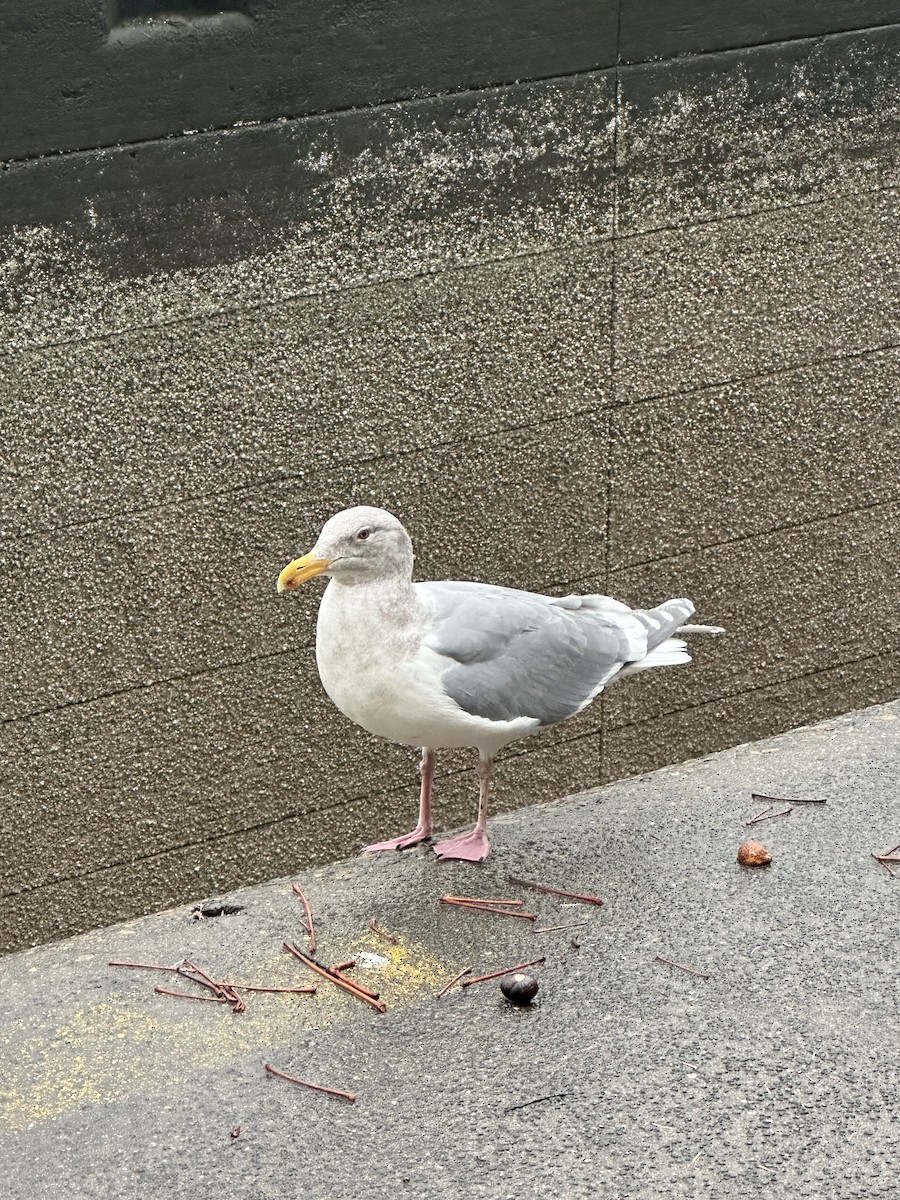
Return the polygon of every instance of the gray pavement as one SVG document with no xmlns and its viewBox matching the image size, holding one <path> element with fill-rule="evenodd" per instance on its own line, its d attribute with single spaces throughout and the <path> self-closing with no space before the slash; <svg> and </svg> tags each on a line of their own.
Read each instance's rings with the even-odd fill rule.
<svg viewBox="0 0 900 1200">
<path fill-rule="evenodd" d="M 427 851 L 342 863 L 299 875 L 317 914 L 323 962 L 364 951 L 389 960 L 356 975 L 379 985 L 389 1010 L 382 1015 L 324 983 L 315 996 L 251 995 L 245 1014 L 154 994 L 171 977 L 107 967 L 109 958 L 172 964 L 189 955 L 219 977 L 288 985 L 308 981 L 306 970 L 280 950 L 283 937 L 304 945 L 297 901 L 285 879 L 233 893 L 241 912 L 197 922 L 187 906 L 0 960 L 0 1147 L 0 1196 L 23 1200 L 220 1195 L 235 1200 L 276 1197 L 598 1197 L 881 1197 L 895 1194 L 900 1128 L 897 1091 L 898 993 L 896 954 L 900 886 L 869 855 L 900 843 L 900 703 L 891 703 L 494 821 L 494 854 L 483 867 L 438 863 Z M 539 1004 L 512 1010 L 490 982 L 434 1000 L 436 987 L 466 963 L 487 971 L 544 953 Z M 440 906 L 438 895 L 449 892 L 523 897 L 544 925 L 587 919 L 577 950 L 568 931 L 536 935 L 531 923 Z M 747 829 L 752 791 L 825 800 Z M 606 905 L 596 909 L 511 887 L 507 875 L 599 893 Z M 353 1106 L 265 1076 L 265 1061 L 305 1078 L 359 1093 Z M 749 833 L 768 845 L 775 859 L 768 869 L 740 868 L 734 854 Z M 657 953 L 710 973 L 705 980 L 659 963 Z M 402 939 L 392 948 L 367 929 L 371 917 Z"/>
</svg>

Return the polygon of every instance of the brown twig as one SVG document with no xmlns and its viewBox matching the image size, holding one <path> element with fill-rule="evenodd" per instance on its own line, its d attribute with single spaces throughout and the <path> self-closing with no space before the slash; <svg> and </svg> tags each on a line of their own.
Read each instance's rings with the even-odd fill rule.
<svg viewBox="0 0 900 1200">
<path fill-rule="evenodd" d="M 179 967 L 173 967 L 155 964 L 143 963 L 127 961 L 118 961 L 112 960 L 108 962 L 108 966 L 112 967 L 153 970 L 181 974 Z"/>
<path fill-rule="evenodd" d="M 891 878 L 897 878 L 896 873 L 890 863 L 900 861 L 899 859 L 889 855 L 878 855 L 873 853 L 872 856 L 885 870 Z"/>
<path fill-rule="evenodd" d="M 344 980 L 351 985 L 354 989 L 373 1000 L 377 1000 L 381 997 L 379 992 L 371 989 L 357 981 L 349 978 L 340 972 L 335 972 L 339 978 Z"/>
<path fill-rule="evenodd" d="M 439 999 L 444 995 L 461 979 L 472 971 L 473 966 L 469 965 L 460 971 L 441 988 L 435 995 L 435 999 Z"/>
<path fill-rule="evenodd" d="M 773 806 L 771 804 L 766 807 L 744 824 L 748 826 L 753 824 L 764 817 L 767 814 L 771 812 Z"/>
<path fill-rule="evenodd" d="M 276 1068 L 267 1062 L 264 1069 L 272 1075 L 304 1088 L 336 1097 L 344 1100 L 350 1103 L 354 1103 L 356 1099 L 356 1094 L 351 1092 L 315 1084 L 292 1076 Z"/>
<path fill-rule="evenodd" d="M 397 945 L 400 939 L 399 936 L 390 933 L 378 927 L 374 916 L 369 923 L 369 928 L 379 937 L 383 940 L 392 945 Z"/>
<path fill-rule="evenodd" d="M 204 980 L 185 969 L 179 969 L 178 973 L 181 977 L 190 981 L 200 986 L 213 993 L 216 998 L 223 998 L 224 992 L 218 985 L 212 986 Z"/>
<path fill-rule="evenodd" d="M 490 898 L 457 896 L 448 894 L 440 897 L 441 900 L 450 903 L 472 903 L 487 904 L 499 906 L 522 906 L 524 902 L 520 899 L 494 899 Z"/>
<path fill-rule="evenodd" d="M 191 960 L 185 959 L 179 968 L 179 973 L 194 982 L 211 990 L 217 999 L 222 999 L 230 1005 L 234 1013 L 239 1014 L 245 1011 L 246 1005 L 242 997 L 227 982 L 215 980 L 208 972 Z"/>
<path fill-rule="evenodd" d="M 265 993 L 298 993 L 315 994 L 316 986 L 284 987 L 238 984 L 226 980 L 216 981 L 201 968 L 189 960 L 184 960 L 178 967 L 171 967 L 155 964 L 119 961 L 110 961 L 108 966 L 162 971 L 177 974 L 213 992 L 213 997 L 197 996 L 160 988 L 154 989 L 161 994 L 231 1004 L 235 1012 L 243 1012 L 246 1006 L 237 991 L 247 991 Z"/>
<path fill-rule="evenodd" d="M 537 928 L 533 932 L 538 934 L 561 930 L 567 930 L 586 926 L 590 923 L 587 921 L 555 925 L 547 927 Z"/>
<path fill-rule="evenodd" d="M 356 966 L 356 958 L 351 958 L 336 964 L 332 964 L 329 969 L 336 972 L 342 972 L 351 969 Z"/>
<path fill-rule="evenodd" d="M 751 793 L 751 799 L 757 801 L 763 802 L 770 801 L 774 803 L 795 804 L 825 804 L 827 800 L 823 798 L 788 799 L 780 797 L 775 797 L 762 794 Z"/>
<path fill-rule="evenodd" d="M 900 844 L 899 844 L 887 851 L 884 857 L 889 857 L 894 855 L 900 852 Z"/>
<path fill-rule="evenodd" d="M 208 988 L 220 997 L 224 994 L 222 985 L 216 981 L 204 970 L 191 960 L 185 958 L 179 968 L 179 973 Z"/>
<path fill-rule="evenodd" d="M 789 806 L 778 812 L 770 812 L 766 810 L 745 823 L 746 827 L 769 820 L 788 815 L 792 812 L 792 808 Z"/>
<path fill-rule="evenodd" d="M 563 896 L 600 906 L 605 903 L 602 899 L 594 895 L 581 893 L 565 889 L 522 880 L 507 876 L 509 882 L 514 885 L 533 889 L 542 892 Z"/>
<path fill-rule="evenodd" d="M 369 995 L 367 990 L 363 990 L 351 980 L 342 975 L 333 972 L 327 967 L 300 951 L 286 940 L 283 944 L 283 948 L 301 960 L 308 968 L 342 988 L 349 993 L 365 1001 L 382 1013 L 387 1011 L 386 1005 L 382 1002 Z"/>
<path fill-rule="evenodd" d="M 232 1005 L 232 1011 L 237 1014 L 243 1013 L 246 1009 L 246 1005 L 242 997 L 229 985 L 223 983 L 223 988 L 226 1000 Z"/>
<path fill-rule="evenodd" d="M 474 901 L 441 897 L 441 903 L 472 910 L 483 911 L 510 917 L 534 921 L 538 918 L 536 914 L 518 910 L 514 910 L 510 907 L 494 907 L 489 904 Z"/>
<path fill-rule="evenodd" d="M 293 892 L 297 895 L 303 904 L 306 916 L 306 930 L 309 940 L 309 948 L 310 954 L 314 954 L 317 948 L 317 940 L 314 927 L 311 908 L 307 897 L 302 887 L 295 882 L 292 886 Z"/>
<path fill-rule="evenodd" d="M 486 981 L 519 971 L 532 966 L 545 962 L 545 955 L 539 958 L 507 968 L 466 980 L 461 983 L 461 987 L 465 988 L 478 983 Z"/>
<path fill-rule="evenodd" d="M 176 991 L 159 986 L 155 986 L 154 991 L 159 994 L 174 997 L 197 1001 L 217 1003 L 218 1004 L 227 1003 L 225 996 L 209 996 L 192 994 Z"/>
<path fill-rule="evenodd" d="M 316 994 L 317 990 L 316 985 L 291 987 L 285 987 L 250 985 L 239 983 L 233 983 L 229 981 L 223 984 L 230 989 L 260 993 L 309 994 Z"/>
<path fill-rule="evenodd" d="M 705 979 L 710 979 L 710 975 L 660 955 L 656 955 L 656 960 L 672 967 L 676 968 L 700 978 Z"/>
</svg>

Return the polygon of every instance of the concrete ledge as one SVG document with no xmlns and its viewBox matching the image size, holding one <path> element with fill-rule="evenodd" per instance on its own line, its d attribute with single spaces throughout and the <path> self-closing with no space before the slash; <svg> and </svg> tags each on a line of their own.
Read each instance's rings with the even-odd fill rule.
<svg viewBox="0 0 900 1200">
<path fill-rule="evenodd" d="M 323 984 L 315 997 L 252 996 L 244 1015 L 155 995 L 153 973 L 109 969 L 109 958 L 173 964 L 188 955 L 220 977 L 289 985 L 308 981 L 302 969 L 280 951 L 283 937 L 301 941 L 298 906 L 285 879 L 229 895 L 241 912 L 197 922 L 184 907 L 8 957 L 0 962 L 6 1016 L 0 1036 L 0 1141 L 7 1166 L 0 1194 L 13 1200 L 167 1196 L 189 1178 L 191 1192 L 246 1197 L 363 1195 L 632 1197 L 703 1196 L 823 1197 L 840 1181 L 841 1195 L 889 1195 L 896 1116 L 889 1056 L 894 1041 L 897 987 L 887 960 L 899 886 L 869 855 L 899 842 L 900 701 L 503 817 L 494 823 L 495 854 L 484 867 L 437 863 L 428 852 L 331 865 L 302 875 L 318 919 L 323 962 L 367 949 L 389 961 L 362 977 L 377 981 L 389 1011 L 382 1016 Z M 434 1001 L 435 988 L 467 962 L 487 971 L 544 953 L 539 1004 L 529 1010 L 509 1010 L 492 983 Z M 567 931 L 537 935 L 529 923 L 440 907 L 437 896 L 447 891 L 524 897 L 545 925 L 587 919 L 576 950 Z M 359 1092 L 353 1108 L 265 1077 L 266 1060 L 307 1079 Z M 607 902 L 601 910 L 510 887 L 508 874 L 595 892 Z M 750 792 L 824 800 L 748 830 L 745 823 L 760 807 Z M 765 870 L 739 868 L 736 847 L 751 832 L 771 848 L 775 861 Z M 367 929 L 371 916 L 402 939 L 389 948 Z M 710 974 L 706 980 L 662 965 L 658 953 Z"/>
</svg>

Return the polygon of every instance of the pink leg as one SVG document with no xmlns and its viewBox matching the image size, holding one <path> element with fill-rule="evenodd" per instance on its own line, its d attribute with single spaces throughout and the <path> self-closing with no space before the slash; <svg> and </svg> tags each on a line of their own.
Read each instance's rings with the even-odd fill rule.
<svg viewBox="0 0 900 1200">
<path fill-rule="evenodd" d="M 486 833 L 488 795 L 492 769 L 492 760 L 480 758 L 476 769 L 479 782 L 479 801 L 477 822 L 475 828 L 468 834 L 442 840 L 434 845 L 434 850 L 438 857 L 477 862 L 485 860 L 490 852 L 490 842 Z"/>
<path fill-rule="evenodd" d="M 408 834 L 366 847 L 360 853 L 374 853 L 392 850 L 401 850 L 409 848 L 431 837 L 432 830 L 431 799 L 432 784 L 435 767 L 435 751 L 427 747 L 423 749 L 419 768 L 421 779 L 419 818 L 416 828 Z"/>
</svg>

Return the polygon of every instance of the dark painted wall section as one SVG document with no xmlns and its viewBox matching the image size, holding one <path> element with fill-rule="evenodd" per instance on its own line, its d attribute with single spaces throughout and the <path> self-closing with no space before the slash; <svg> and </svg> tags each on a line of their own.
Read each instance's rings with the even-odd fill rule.
<svg viewBox="0 0 900 1200">
<path fill-rule="evenodd" d="M 891 24 L 899 20 L 896 0 L 621 0 L 619 55 L 621 61 L 631 63 L 683 54 L 697 54 Z"/>
<path fill-rule="evenodd" d="M 178 10 L 177 0 L 161 6 L 168 13 L 120 23 L 118 5 L 100 0 L 49 0 L 42 4 L 5 0 L 0 61 L 2 108 L 1 159 L 144 140 L 180 132 L 382 103 L 403 98 L 576 72 L 612 64 L 615 57 L 616 4 L 609 0 L 396 0 L 247 0 L 224 12 Z"/>
<path fill-rule="evenodd" d="M 0 161 L 143 140 L 184 132 L 382 103 L 400 99 L 550 77 L 682 54 L 694 54 L 888 24 L 898 20 L 897 0 L 765 0 L 749 4 L 733 0 L 551 0 L 379 0 L 240 0 L 219 6 L 207 0 L 122 0 L 48 0 L 40 4 L 3 0 L 0 51 Z"/>
</svg>

